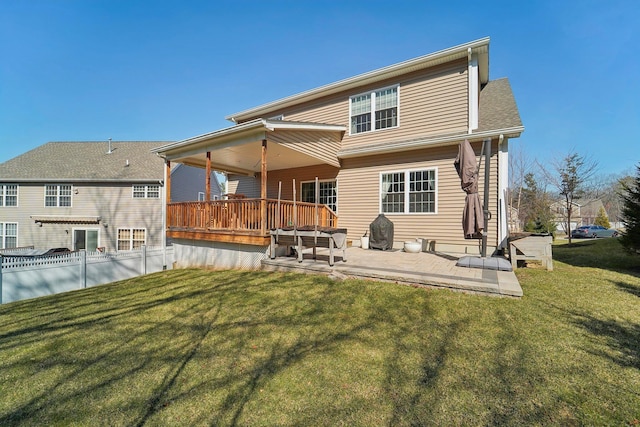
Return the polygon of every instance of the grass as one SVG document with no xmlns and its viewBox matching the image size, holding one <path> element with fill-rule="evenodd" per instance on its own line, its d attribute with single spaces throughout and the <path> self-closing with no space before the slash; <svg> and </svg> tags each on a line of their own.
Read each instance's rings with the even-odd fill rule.
<svg viewBox="0 0 640 427">
<path fill-rule="evenodd" d="M 0 306 L 0 425 L 488 425 L 634 425 L 640 418 L 640 258 L 623 254 L 614 238 L 554 246 L 554 272 L 532 267 L 517 270 L 525 296 L 520 300 L 495 298 L 358 280 L 334 281 L 324 277 L 262 272 L 183 270 L 169 271 L 81 291 Z"/>
</svg>

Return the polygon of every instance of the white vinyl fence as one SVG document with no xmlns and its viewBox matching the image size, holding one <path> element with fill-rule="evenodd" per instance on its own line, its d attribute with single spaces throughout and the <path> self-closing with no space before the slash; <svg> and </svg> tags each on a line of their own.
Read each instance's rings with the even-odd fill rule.
<svg viewBox="0 0 640 427">
<path fill-rule="evenodd" d="M 174 247 L 160 248 L 149 248 L 143 246 L 141 250 L 108 253 L 79 251 L 67 254 L 33 258 L 9 257 L 0 257 L 0 303 L 6 303 L 105 284 L 171 268 L 174 260 Z"/>
</svg>

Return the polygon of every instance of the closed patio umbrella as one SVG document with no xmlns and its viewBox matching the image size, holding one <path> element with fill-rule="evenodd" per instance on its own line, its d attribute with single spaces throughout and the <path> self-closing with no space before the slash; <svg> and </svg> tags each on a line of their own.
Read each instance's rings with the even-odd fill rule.
<svg viewBox="0 0 640 427">
<path fill-rule="evenodd" d="M 468 140 L 465 139 L 459 146 L 459 151 L 454 164 L 461 181 L 461 188 L 466 192 L 465 204 L 462 217 L 462 225 L 465 239 L 474 239 L 481 238 L 484 225 L 484 217 L 482 204 L 479 197 L 478 190 L 478 169 L 476 165 L 476 155 Z"/>
</svg>

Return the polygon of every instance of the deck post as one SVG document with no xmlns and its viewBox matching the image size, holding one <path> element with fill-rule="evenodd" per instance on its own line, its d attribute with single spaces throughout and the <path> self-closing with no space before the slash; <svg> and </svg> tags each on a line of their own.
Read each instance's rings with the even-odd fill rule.
<svg viewBox="0 0 640 427">
<path fill-rule="evenodd" d="M 263 138 L 262 142 L 261 159 L 261 203 L 260 207 L 261 219 L 261 234 L 264 235 L 266 234 L 267 222 L 267 209 L 266 205 L 267 193 L 267 140 Z"/>
<path fill-rule="evenodd" d="M 206 176 L 205 181 L 205 201 L 208 202 L 210 201 L 211 189 L 211 152 L 207 150 L 206 155 Z"/>
<path fill-rule="evenodd" d="M 169 160 L 165 160 L 165 174 L 166 178 L 165 185 L 165 206 L 169 207 L 168 206 L 171 202 L 171 163 Z M 167 207 L 166 212 L 166 217 L 165 232 L 170 226 L 171 222 L 170 211 Z"/>
</svg>

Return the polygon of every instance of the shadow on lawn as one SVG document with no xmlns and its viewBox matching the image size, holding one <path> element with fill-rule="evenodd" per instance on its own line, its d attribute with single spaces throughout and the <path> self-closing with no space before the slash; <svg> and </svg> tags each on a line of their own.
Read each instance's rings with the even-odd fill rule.
<svg viewBox="0 0 640 427">
<path fill-rule="evenodd" d="M 604 339 L 606 343 L 606 348 L 596 348 L 589 350 L 592 353 L 608 359 L 624 367 L 629 367 L 640 369 L 640 325 L 638 324 L 608 319 L 599 319 L 593 316 L 586 314 L 574 313 L 576 320 L 576 324 L 580 326 L 595 337 L 599 337 Z"/>
<path fill-rule="evenodd" d="M 206 271 L 179 270 L 156 275 L 128 281 L 126 285 L 110 285 L 13 304 L 10 309 L 0 310 L 0 317 L 9 316 L 15 321 L 0 327 L 0 369 L 11 373 L 10 382 L 31 393 L 10 406 L 0 404 L 0 425 L 66 423 L 143 425 L 177 405 L 189 407 L 192 401 L 200 401 L 210 393 L 223 395 L 217 403 L 205 402 L 202 409 L 188 423 L 224 424 L 235 425 L 240 421 L 246 406 L 272 378 L 310 354 L 321 354 L 376 322 L 375 317 L 335 329 L 333 317 L 354 301 L 337 301 L 329 289 L 332 283 L 325 280 L 319 285 L 324 291 L 316 295 L 304 295 L 305 289 L 290 282 L 285 284 L 294 302 L 270 292 L 282 285 L 282 275 L 252 272 L 214 273 Z M 0 391 L 11 386 L 0 384 Z"/>
<path fill-rule="evenodd" d="M 553 253 L 553 259 L 577 267 L 590 267 L 628 273 L 640 278 L 640 256 L 626 253 L 616 238 L 604 238 L 602 239 L 574 239 L 571 247 L 567 244 L 554 245 L 552 249 Z"/>
<path fill-rule="evenodd" d="M 618 282 L 614 284 L 624 291 L 628 293 L 637 297 L 640 297 L 640 287 L 629 283 L 622 282 Z"/>
</svg>

